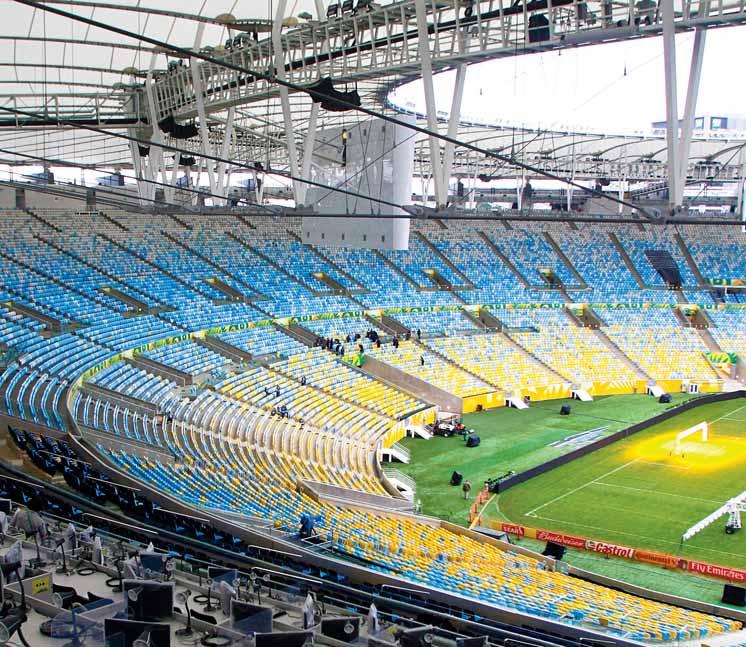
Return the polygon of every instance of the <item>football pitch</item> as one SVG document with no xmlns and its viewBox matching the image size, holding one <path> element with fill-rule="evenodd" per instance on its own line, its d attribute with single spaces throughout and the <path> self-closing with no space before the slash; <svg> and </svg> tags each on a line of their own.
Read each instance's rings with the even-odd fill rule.
<svg viewBox="0 0 746 647">
<path fill-rule="evenodd" d="M 729 499 L 746 491 L 746 399 L 737 399 L 698 407 L 521 484 L 501 494 L 486 510 L 486 517 L 667 553 L 734 567 L 746 568 L 746 530 L 729 535 L 724 532 L 726 515 L 681 545 L 681 537 L 686 530 L 719 508 Z M 703 421 L 710 423 L 710 437 L 705 442 L 698 435 L 687 438 L 677 447 L 675 440 L 678 433 Z"/>
</svg>

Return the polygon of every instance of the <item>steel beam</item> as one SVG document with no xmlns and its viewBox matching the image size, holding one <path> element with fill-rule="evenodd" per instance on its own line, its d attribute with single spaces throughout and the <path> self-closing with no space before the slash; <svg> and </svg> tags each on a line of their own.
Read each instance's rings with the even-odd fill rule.
<svg viewBox="0 0 746 647">
<path fill-rule="evenodd" d="M 438 132 L 437 110 L 434 93 L 433 72 L 428 25 L 428 14 L 425 0 L 415 0 L 419 51 L 427 114 L 428 129 L 434 132 Z M 429 136 L 429 145 L 435 188 L 435 193 L 437 206 L 445 206 L 447 199 L 447 185 L 444 186 L 440 144 L 436 138 Z"/>
<path fill-rule="evenodd" d="M 680 159 L 679 166 L 679 181 L 677 185 L 678 192 L 674 202 L 675 206 L 680 206 L 683 202 L 683 194 L 686 181 L 689 157 L 696 113 L 696 108 L 707 34 L 706 29 L 696 28 L 692 53 L 685 106 L 679 150 Z"/>
<path fill-rule="evenodd" d="M 288 153 L 288 160 L 291 172 L 294 177 L 299 177 L 300 173 L 293 120 L 289 97 L 289 91 L 286 85 L 280 85 L 279 90 L 286 140 L 286 145 Z M 282 24 L 288 0 L 279 0 L 272 29 L 272 41 L 275 73 L 278 79 L 285 80 L 284 50 L 281 36 Z M 303 191 L 300 181 L 293 181 L 293 193 L 297 205 Z"/>
<path fill-rule="evenodd" d="M 465 83 L 468 67 L 465 63 L 457 68 L 451 105 L 451 109 L 449 117 L 448 136 L 455 139 L 458 135 L 458 129 L 460 124 L 461 108 Z M 445 144 L 443 158 L 443 178 L 446 190 L 450 181 L 453 169 L 453 161 L 455 148 L 455 144 L 450 141 Z"/>
<path fill-rule="evenodd" d="M 210 189 L 210 193 L 217 194 L 217 190 L 215 174 L 213 166 L 213 161 L 206 158 L 206 156 L 211 154 L 209 138 L 209 132 L 207 126 L 207 117 L 204 100 L 204 90 L 200 73 L 200 65 L 196 59 L 192 58 L 189 65 L 191 73 L 199 120 L 200 147 L 203 154 L 203 162 L 206 167 Z"/>
<path fill-rule="evenodd" d="M 679 133 L 676 72 L 675 18 L 673 0 L 660 0 L 663 27 L 665 94 L 666 105 L 668 174 L 669 204 L 673 210 L 677 205 L 676 201 L 679 191 L 680 170 L 679 151 Z"/>
</svg>

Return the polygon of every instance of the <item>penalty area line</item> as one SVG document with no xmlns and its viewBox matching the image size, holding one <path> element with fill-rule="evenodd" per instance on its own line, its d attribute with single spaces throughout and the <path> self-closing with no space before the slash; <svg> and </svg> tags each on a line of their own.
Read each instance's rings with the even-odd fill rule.
<svg viewBox="0 0 746 647">
<path fill-rule="evenodd" d="M 576 493 L 581 490 L 593 484 L 598 482 L 611 475 L 637 462 L 640 459 L 633 459 L 633 460 L 605 473 L 590 481 L 567 492 L 562 494 L 531 510 L 526 513 L 527 516 L 536 516 L 536 512 L 564 498 Z"/>
</svg>

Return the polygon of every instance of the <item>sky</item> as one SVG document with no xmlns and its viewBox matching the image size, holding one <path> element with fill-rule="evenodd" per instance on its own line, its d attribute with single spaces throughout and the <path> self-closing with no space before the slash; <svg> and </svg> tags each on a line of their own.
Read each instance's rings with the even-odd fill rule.
<svg viewBox="0 0 746 647">
<path fill-rule="evenodd" d="M 562 130 L 567 126 L 586 127 L 592 132 L 631 132 L 649 129 L 652 122 L 665 120 L 665 105 L 662 38 L 656 37 L 624 42 L 494 60 L 471 66 L 468 71 L 462 113 L 480 122 L 522 124 Z M 719 116 L 746 115 L 746 86 L 740 73 L 740 62 L 746 58 L 746 26 L 708 30 L 697 109 L 697 113 Z M 679 115 L 683 114 L 694 33 L 677 35 L 676 45 Z M 437 110 L 450 111 L 454 71 L 436 77 Z M 419 81 L 396 90 L 396 103 L 412 102 L 424 112 L 424 95 Z"/>
</svg>

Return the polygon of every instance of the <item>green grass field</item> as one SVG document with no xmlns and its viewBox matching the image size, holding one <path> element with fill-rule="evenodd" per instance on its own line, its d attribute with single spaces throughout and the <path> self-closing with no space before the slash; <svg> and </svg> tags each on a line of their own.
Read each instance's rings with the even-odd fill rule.
<svg viewBox="0 0 746 647">
<path fill-rule="evenodd" d="M 732 497 L 746 490 L 746 404 L 742 399 L 702 406 L 517 486 L 500 495 L 488 511 L 488 515 L 531 526 L 561 531 L 741 568 L 746 567 L 746 531 L 729 536 L 724 533 L 725 518 L 720 519 L 680 547 L 680 538 L 685 530 L 711 513 Z M 672 440 L 676 433 L 704 420 L 711 422 L 711 439 L 706 443 L 697 438 L 686 440 L 681 457 L 671 453 Z"/>
<path fill-rule="evenodd" d="M 464 525 L 468 523 L 468 509 L 472 502 L 463 500 L 460 488 L 448 486 L 452 470 L 459 470 L 478 490 L 486 479 L 504 474 L 510 470 L 520 472 L 572 450 L 572 446 L 553 448 L 550 444 L 572 435 L 605 426 L 609 427 L 601 435 L 609 434 L 648 418 L 668 408 L 650 396 L 630 395 L 599 398 L 589 403 L 565 400 L 537 403 L 527 410 L 501 408 L 464 416 L 464 423 L 478 432 L 482 441 L 480 446 L 472 449 L 466 448 L 461 437 L 422 439 L 406 439 L 400 442 L 411 451 L 411 462 L 407 465 L 397 465 L 398 469 L 413 477 L 417 484 L 417 494 L 423 505 L 423 513 Z M 568 417 L 558 415 L 559 407 L 566 402 L 572 405 L 572 414 Z M 675 394 L 671 406 L 683 402 L 688 396 Z"/>
</svg>

